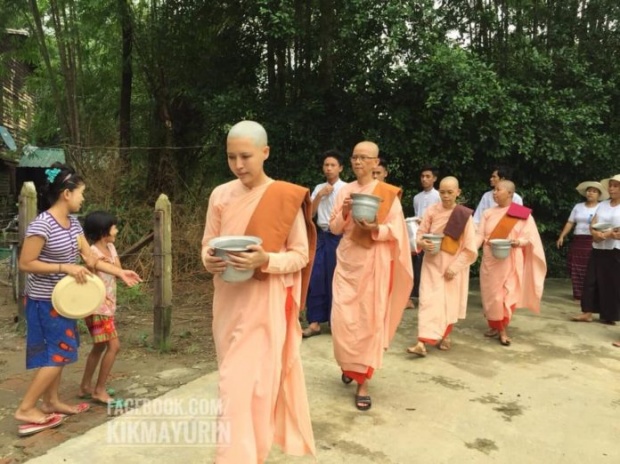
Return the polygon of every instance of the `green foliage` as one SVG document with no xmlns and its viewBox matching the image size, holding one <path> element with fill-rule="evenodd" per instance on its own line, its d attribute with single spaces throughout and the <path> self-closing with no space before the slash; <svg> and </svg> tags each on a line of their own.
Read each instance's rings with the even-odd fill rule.
<svg viewBox="0 0 620 464">
<path fill-rule="evenodd" d="M 151 295 L 144 288 L 142 284 L 139 284 L 132 287 L 128 287 L 124 285 L 120 284 L 117 287 L 117 305 L 123 309 L 121 310 L 132 311 L 147 312 L 152 310 L 153 304 Z"/>
<path fill-rule="evenodd" d="M 533 211 L 545 240 L 553 243 L 574 203 L 581 199 L 573 189 L 581 180 L 605 178 L 617 172 L 617 155 L 620 145 L 620 66 L 619 3 L 614 0 L 510 2 L 360 0 L 205 2 L 193 0 L 126 1 L 132 26 L 132 64 L 131 137 L 134 147 L 121 156 L 112 149 L 118 144 L 122 2 L 84 0 L 80 2 L 37 1 L 47 32 L 45 40 L 50 54 L 52 73 L 43 65 L 31 15 L 22 2 L 0 0 L 0 27 L 28 27 L 34 33 L 21 50 L 22 57 L 36 66 L 28 84 L 37 104 L 30 138 L 41 145 L 68 143 L 51 83 L 61 87 L 66 80 L 60 65 L 59 42 L 50 23 L 50 4 L 75 8 L 63 31 L 80 37 L 75 49 L 79 64 L 76 87 L 82 145 L 103 148 L 102 152 L 84 148 L 76 159 L 85 167 L 98 162 L 101 170 L 122 160 L 123 164 L 107 198 L 99 194 L 92 203 L 115 209 L 120 217 L 132 218 L 127 236 L 137 240 L 150 225 L 150 211 L 140 205 L 149 204 L 163 191 L 182 208 L 189 222 L 202 212 L 212 187 L 232 178 L 225 158 L 225 136 L 229 127 L 242 118 L 262 121 L 269 133 L 271 154 L 265 168 L 272 177 L 312 186 L 322 179 L 317 156 L 327 148 L 337 148 L 348 154 L 356 142 L 366 138 L 377 141 L 390 167 L 390 182 L 404 187 L 406 208 L 418 190 L 419 167 L 429 164 L 439 167 L 442 175 L 458 175 L 467 205 L 475 206 L 481 194 L 488 189 L 488 177 L 495 163 L 513 166 L 517 188 Z M 561 274 L 562 256 L 549 247 L 551 275 Z"/>
</svg>

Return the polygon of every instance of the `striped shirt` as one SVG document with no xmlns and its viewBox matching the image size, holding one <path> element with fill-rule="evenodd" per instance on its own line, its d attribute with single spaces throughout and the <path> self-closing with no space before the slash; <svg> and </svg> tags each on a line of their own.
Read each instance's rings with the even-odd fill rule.
<svg viewBox="0 0 620 464">
<path fill-rule="evenodd" d="M 39 255 L 38 260 L 47 263 L 76 263 L 78 255 L 78 236 L 83 235 L 83 230 L 77 218 L 69 215 L 70 223 L 69 229 L 62 227 L 51 214 L 45 211 L 33 220 L 29 225 L 26 232 L 26 237 L 39 236 L 44 239 L 45 243 Z M 48 274 L 32 274 L 28 274 L 25 293 L 30 298 L 38 300 L 51 300 L 51 294 L 57 282 L 66 275 L 58 273 Z"/>
</svg>

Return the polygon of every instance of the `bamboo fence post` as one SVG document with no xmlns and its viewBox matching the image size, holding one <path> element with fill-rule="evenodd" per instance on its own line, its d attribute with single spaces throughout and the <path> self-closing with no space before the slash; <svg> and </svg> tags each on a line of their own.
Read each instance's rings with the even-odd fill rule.
<svg viewBox="0 0 620 464">
<path fill-rule="evenodd" d="M 166 194 L 161 194 L 156 202 L 154 216 L 154 275 L 155 279 L 154 290 L 154 347 L 164 352 L 170 350 L 170 344 L 172 285 L 171 232 L 171 204 Z"/>
<path fill-rule="evenodd" d="M 35 186 L 33 182 L 24 182 L 20 191 L 18 209 L 18 233 L 19 237 L 18 250 L 18 257 L 22 246 L 28 226 L 37 215 L 37 195 Z M 18 271 L 18 286 L 19 290 L 18 307 L 18 314 L 20 322 L 25 320 L 25 302 L 23 297 L 25 289 L 26 273 Z"/>
</svg>

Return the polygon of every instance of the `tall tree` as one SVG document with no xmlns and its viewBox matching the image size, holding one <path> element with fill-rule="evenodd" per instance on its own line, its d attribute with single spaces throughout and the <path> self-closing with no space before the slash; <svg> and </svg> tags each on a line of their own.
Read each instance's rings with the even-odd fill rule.
<svg viewBox="0 0 620 464">
<path fill-rule="evenodd" d="M 133 39 L 133 23 L 130 6 L 127 0 L 118 0 L 118 11 L 120 20 L 121 28 L 122 51 L 121 56 L 121 77 L 120 92 L 119 115 L 119 147 L 124 166 L 129 167 L 129 152 L 128 150 L 131 146 L 131 103 L 133 80 L 132 53 Z"/>
</svg>

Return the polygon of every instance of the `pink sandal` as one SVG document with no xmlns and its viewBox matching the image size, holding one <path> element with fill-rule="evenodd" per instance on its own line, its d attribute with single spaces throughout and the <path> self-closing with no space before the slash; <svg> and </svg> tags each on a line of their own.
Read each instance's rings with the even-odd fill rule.
<svg viewBox="0 0 620 464">
<path fill-rule="evenodd" d="M 50 414 L 48 420 L 44 422 L 40 423 L 29 423 L 23 424 L 18 426 L 18 435 L 21 437 L 32 435 L 47 429 L 53 428 L 59 426 L 63 420 L 63 416 L 59 414 Z"/>
</svg>

